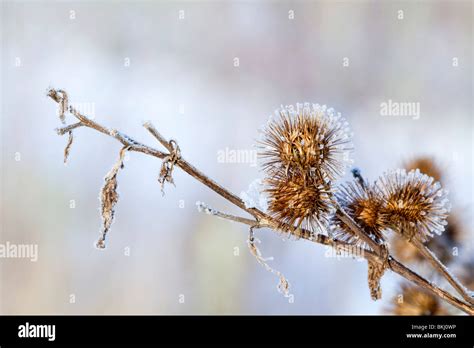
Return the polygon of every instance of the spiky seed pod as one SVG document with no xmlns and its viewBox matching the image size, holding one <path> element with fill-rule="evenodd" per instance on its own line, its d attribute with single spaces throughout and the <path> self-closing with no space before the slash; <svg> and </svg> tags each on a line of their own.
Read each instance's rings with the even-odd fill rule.
<svg viewBox="0 0 474 348">
<path fill-rule="evenodd" d="M 441 181 L 442 175 L 442 171 L 437 164 L 433 158 L 428 156 L 421 156 L 412 159 L 404 163 L 403 167 L 408 171 L 419 169 L 421 173 L 422 173 L 434 178 L 435 181 Z"/>
<path fill-rule="evenodd" d="M 341 185 L 336 195 L 337 200 L 346 213 L 353 218 L 355 222 L 367 232 L 371 238 L 379 242 L 383 241 L 382 231 L 386 228 L 386 222 L 382 211 L 383 201 L 373 186 L 366 183 L 357 182 L 351 182 Z M 365 247 L 365 243 L 356 236 L 351 229 L 336 216 L 333 216 L 333 237 L 343 241 Z"/>
<path fill-rule="evenodd" d="M 275 175 L 265 179 L 265 191 L 268 196 L 268 210 L 271 215 L 280 222 L 288 224 L 297 228 L 300 227 L 309 229 L 311 231 L 325 231 L 330 216 L 334 211 L 331 188 L 328 183 L 321 182 L 315 177 L 305 174 L 295 174 L 288 176 L 282 173 L 276 173 Z"/>
<path fill-rule="evenodd" d="M 449 314 L 446 310 L 435 296 L 423 289 L 412 285 L 403 284 L 400 290 L 400 294 L 393 299 L 392 306 L 387 310 L 391 313 L 397 315 L 415 315 L 419 316 L 422 315 L 426 316 L 443 315 Z"/>
<path fill-rule="evenodd" d="M 419 239 L 420 241 L 425 242 L 435 233 L 439 235 L 443 232 L 447 223 L 446 219 L 450 208 L 449 202 L 447 198 L 447 191 L 442 189 L 440 184 L 427 175 L 421 174 L 418 169 L 407 172 L 404 170 L 399 169 L 384 174 L 377 182 L 376 186 L 379 191 L 384 202 L 384 215 L 389 227 L 396 232 L 410 240 L 414 237 Z"/>
<path fill-rule="evenodd" d="M 283 170 L 287 173 L 310 172 L 325 180 L 334 180 L 344 173 L 346 167 L 350 162 L 349 155 L 352 150 L 352 144 L 347 122 L 331 108 L 317 104 L 296 104 L 296 108 L 292 105 L 284 107 L 276 111 L 278 119 L 270 121 L 263 132 L 263 138 L 260 143 L 259 157 L 263 159 L 263 169 L 270 175 Z"/>
</svg>

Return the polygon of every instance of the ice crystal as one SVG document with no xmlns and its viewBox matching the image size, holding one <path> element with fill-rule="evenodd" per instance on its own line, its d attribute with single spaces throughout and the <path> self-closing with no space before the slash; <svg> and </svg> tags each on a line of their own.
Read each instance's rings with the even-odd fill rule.
<svg viewBox="0 0 474 348">
<path fill-rule="evenodd" d="M 261 179 L 255 179 L 249 186 L 247 191 L 241 191 L 240 197 L 243 201 L 247 209 L 254 208 L 260 209 L 265 213 L 268 209 L 268 198 L 264 191 L 263 183 Z"/>
</svg>

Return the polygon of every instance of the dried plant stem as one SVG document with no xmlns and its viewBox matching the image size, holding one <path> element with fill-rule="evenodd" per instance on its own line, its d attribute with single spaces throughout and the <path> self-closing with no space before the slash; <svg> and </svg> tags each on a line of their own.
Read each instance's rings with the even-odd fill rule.
<svg viewBox="0 0 474 348">
<path fill-rule="evenodd" d="M 368 260 L 369 262 L 382 264 L 386 262 L 391 270 L 408 280 L 412 281 L 419 286 L 430 291 L 437 296 L 459 309 L 471 315 L 474 314 L 473 308 L 467 304 L 454 297 L 444 290 L 431 283 L 390 256 L 385 260 L 372 251 L 364 250 L 362 255 L 354 255 L 357 256 L 361 256 Z M 337 240 L 331 239 L 324 235 L 319 234 L 312 241 L 323 245 L 332 247 L 344 252 L 351 253 L 353 252 L 353 244 Z M 267 227 L 272 228 L 270 225 L 263 225 L 254 220 L 235 216 L 218 211 L 214 209 L 210 208 L 212 210 L 211 214 L 222 218 L 248 225 L 249 226 L 259 228 Z M 355 222 L 351 223 L 355 230 L 359 228 Z M 274 228 L 273 229 L 278 231 L 278 229 Z"/>
<path fill-rule="evenodd" d="M 411 281 L 442 299 L 459 309 L 470 315 L 474 315 L 474 310 L 473 306 L 460 300 L 441 288 L 430 282 L 415 272 L 411 270 L 399 262 L 393 259 L 389 259 L 389 266 L 391 270 L 400 275 L 406 279 Z"/>
<path fill-rule="evenodd" d="M 464 299 L 472 305 L 474 303 L 474 299 L 472 293 L 462 285 L 450 272 L 446 267 L 427 246 L 415 238 L 411 242 L 428 261 L 440 274 L 444 276 L 451 285 Z"/>
<path fill-rule="evenodd" d="M 247 208 L 241 199 L 211 179 L 188 162 L 180 157 L 175 164 L 188 174 L 230 202 L 255 218 L 256 224 L 251 219 L 229 219 L 256 227 L 267 227 L 279 232 L 289 232 L 298 237 L 317 243 L 343 249 L 350 252 L 351 244 L 331 239 L 321 234 L 315 234 L 305 229 L 283 224 L 257 208 Z M 441 289 L 394 259 L 390 256 L 384 256 L 383 247 L 373 241 L 365 240 L 363 231 L 343 210 L 339 209 L 344 222 L 359 236 L 367 242 L 369 246 L 374 247 L 374 251 L 365 250 L 361 256 L 368 260 L 383 264 L 387 262 L 390 269 L 401 276 L 413 282 L 449 303 L 467 314 L 474 315 L 474 307 L 462 301 L 446 291 Z M 170 154 L 160 151 L 136 141 L 128 136 L 115 130 L 106 128 L 83 115 L 70 106 L 69 110 L 80 122 L 82 126 L 94 129 L 117 140 L 130 151 L 139 152 L 164 160 Z M 148 121 L 144 126 L 169 152 L 171 144 L 158 133 Z M 59 91 L 51 89 L 47 95 L 58 103 L 62 103 L 62 96 Z M 220 216 L 228 219 L 231 215 L 225 214 Z"/>
<path fill-rule="evenodd" d="M 66 133 L 68 133 L 77 128 L 83 126 L 82 122 L 76 122 L 78 123 L 71 124 L 71 125 L 55 129 L 58 135 L 63 135 Z"/>
<path fill-rule="evenodd" d="M 233 215 L 231 214 L 224 213 L 213 208 L 202 202 L 197 202 L 196 204 L 199 210 L 199 211 L 203 211 L 207 214 L 219 217 L 230 221 L 237 222 L 248 225 L 248 226 L 253 227 L 261 228 L 265 226 L 260 225 L 256 220 Z"/>
<path fill-rule="evenodd" d="M 336 214 L 339 219 L 348 227 L 353 231 L 356 236 L 357 236 L 366 243 L 373 250 L 379 255 L 383 255 L 383 245 L 376 242 L 372 239 L 365 233 L 362 230 L 352 218 L 337 204 L 336 206 L 337 210 Z"/>
</svg>

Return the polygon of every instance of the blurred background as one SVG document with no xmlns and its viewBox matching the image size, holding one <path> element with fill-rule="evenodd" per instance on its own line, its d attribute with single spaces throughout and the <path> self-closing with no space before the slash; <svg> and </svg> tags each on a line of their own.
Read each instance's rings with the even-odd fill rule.
<svg viewBox="0 0 474 348">
<path fill-rule="evenodd" d="M 177 168 L 174 173 L 176 187 L 166 186 L 163 198 L 157 179 L 161 162 L 138 153 L 131 153 L 118 177 L 120 197 L 106 251 L 94 249 L 101 225 L 98 196 L 104 178 L 117 159 L 120 146 L 116 141 L 84 127 L 76 130 L 68 165 L 63 165 L 63 149 L 68 138 L 55 135 L 54 129 L 60 126 L 56 103 L 45 96 L 49 87 L 66 89 L 73 104 L 103 125 L 115 128 L 151 146 L 160 147 L 141 125 L 149 119 L 165 137 L 177 139 L 184 158 L 237 195 L 246 190 L 252 181 L 263 176 L 254 160 L 234 160 L 230 154 L 254 154 L 259 129 L 278 106 L 306 101 L 330 105 L 346 117 L 354 133 L 354 163 L 369 180 L 418 156 L 433 156 L 443 170 L 452 203 L 464 226 L 473 226 L 473 90 L 472 51 L 473 4 L 469 1 L 337 1 L 129 1 L 1 1 L 1 243 L 38 244 L 38 259 L 0 258 L 0 313 L 8 314 L 380 314 L 397 293 L 398 275 L 388 273 L 382 281 L 383 300 L 372 302 L 367 285 L 367 264 L 352 259 L 329 257 L 325 247 L 304 241 L 288 241 L 266 229 L 257 231 L 262 255 L 275 257 L 270 264 L 290 279 L 293 302 L 276 292 L 277 278 L 257 263 L 246 247 L 248 228 L 197 212 L 195 202 L 202 201 L 225 212 L 240 213 L 233 206 Z M 389 101 L 419 103 L 419 116 L 382 116 L 381 104 Z M 468 230 L 460 257 L 473 247 L 472 227 Z"/>
</svg>

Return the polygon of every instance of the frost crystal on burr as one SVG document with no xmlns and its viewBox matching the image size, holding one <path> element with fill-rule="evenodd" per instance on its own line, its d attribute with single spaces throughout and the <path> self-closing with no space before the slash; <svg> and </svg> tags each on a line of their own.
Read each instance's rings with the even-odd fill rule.
<svg viewBox="0 0 474 348">
<path fill-rule="evenodd" d="M 445 228 L 450 207 L 447 197 L 447 190 L 442 189 L 438 182 L 434 182 L 433 178 L 421 173 L 418 169 L 407 172 L 401 168 L 384 174 L 376 183 L 378 189 L 383 197 L 385 206 L 384 210 L 391 229 L 403 235 L 409 239 L 415 236 L 423 242 L 428 240 L 434 233 L 441 235 Z"/>
<path fill-rule="evenodd" d="M 335 180 L 344 174 L 346 168 L 351 163 L 350 154 L 353 148 L 351 140 L 352 136 L 347 123 L 340 113 L 336 113 L 333 108 L 328 108 L 324 105 L 305 103 L 282 107 L 275 112 L 279 115 L 266 125 L 259 155 L 263 162 L 263 169 L 270 174 L 284 169 L 286 173 L 292 173 L 304 171 L 310 172 L 318 176 L 323 180 Z"/>
</svg>

